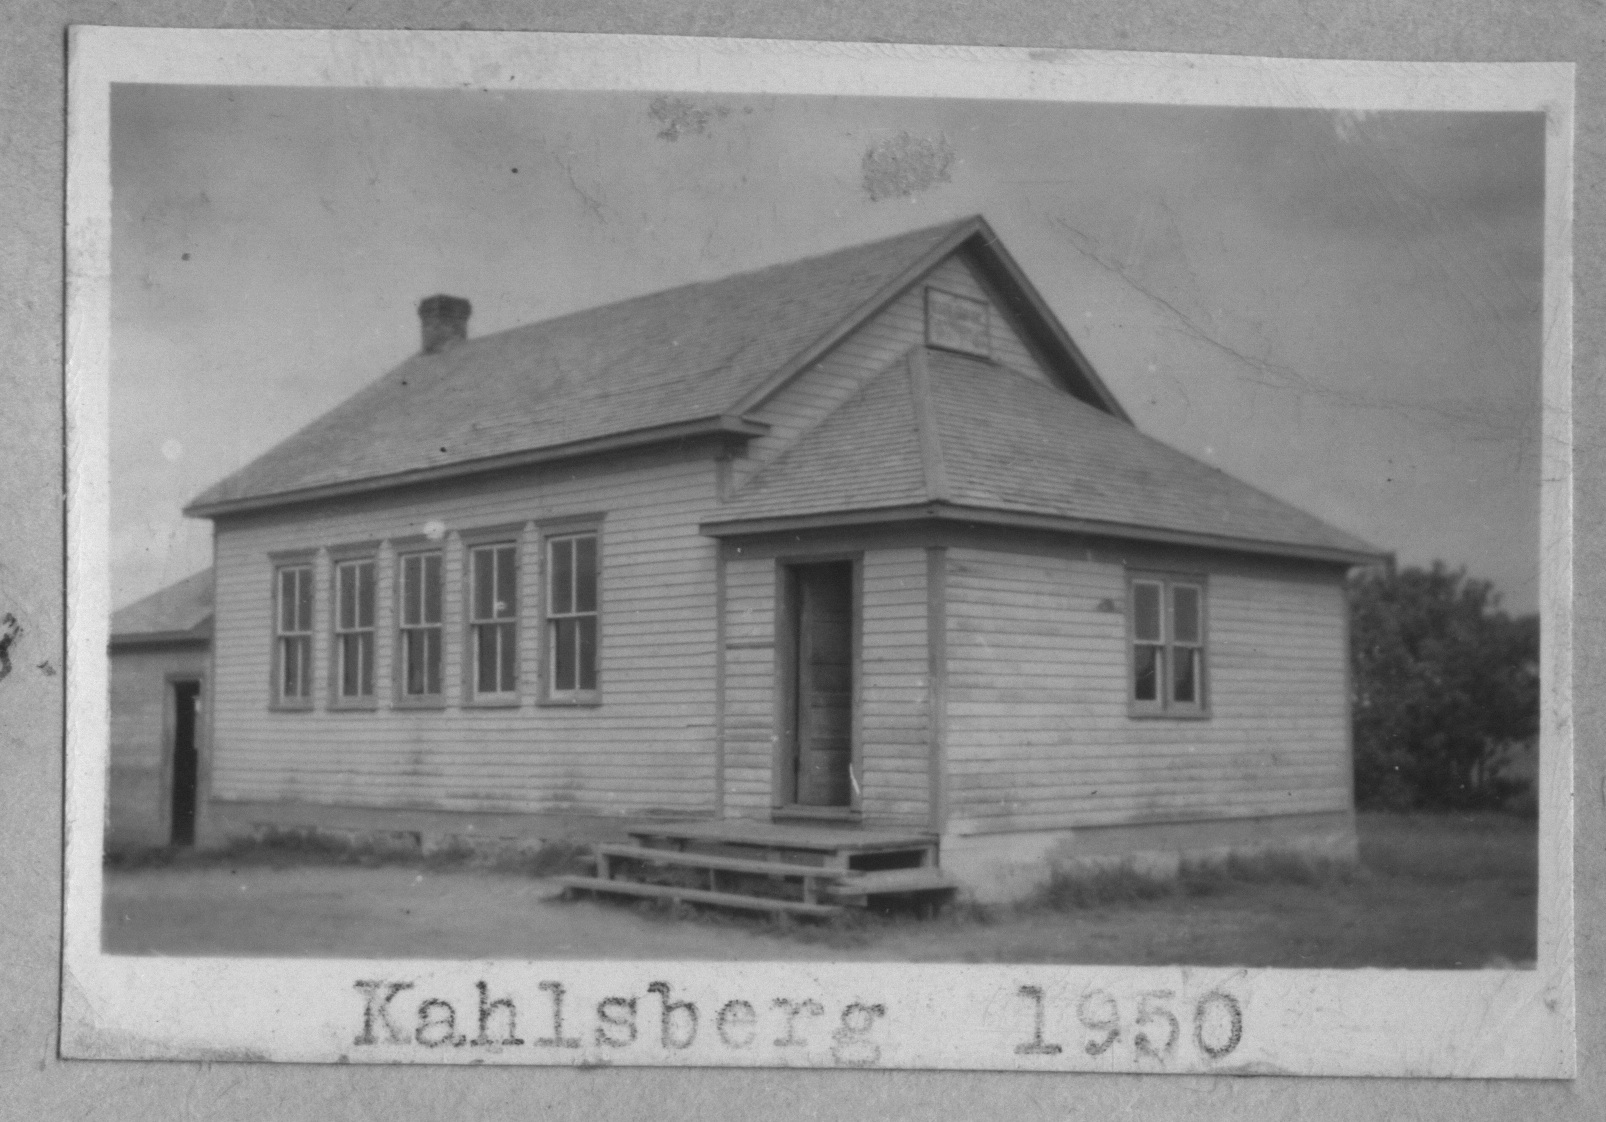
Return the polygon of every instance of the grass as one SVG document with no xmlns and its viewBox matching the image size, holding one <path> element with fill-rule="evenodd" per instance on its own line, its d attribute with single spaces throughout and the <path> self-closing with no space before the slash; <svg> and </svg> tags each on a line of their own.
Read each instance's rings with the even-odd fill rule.
<svg viewBox="0 0 1606 1122">
<path fill-rule="evenodd" d="M 852 910 L 826 921 L 780 919 L 665 902 L 555 904 L 546 874 L 588 865 L 579 846 L 560 842 L 523 851 L 462 842 L 426 852 L 408 837 L 358 844 L 340 836 L 279 832 L 208 853 L 153 851 L 108 859 L 106 937 L 114 953 L 395 956 L 763 959 L 1288 967 L 1458 969 L 1532 964 L 1537 948 L 1537 833 L 1534 820 L 1499 813 L 1441 814 L 1361 814 L 1358 864 L 1313 860 L 1278 854 L 1186 865 L 1171 879 L 1119 865 L 1054 879 L 1031 900 L 1013 907 L 953 906 L 926 920 L 909 910 Z"/>
<path fill-rule="evenodd" d="M 1490 812 L 1444 813 L 1370 813 L 1360 815 L 1360 856 L 1362 865 L 1380 876 L 1442 886 L 1498 881 L 1514 889 L 1537 890 L 1537 852 L 1536 821 L 1524 816 Z"/>
<path fill-rule="evenodd" d="M 104 865 L 108 870 L 127 871 L 160 868 L 264 868 L 281 869 L 327 866 L 400 867 L 442 871 L 473 869 L 545 877 L 591 869 L 588 845 L 558 838 L 529 846 L 515 846 L 494 838 L 478 846 L 462 836 L 453 836 L 441 845 L 426 848 L 416 834 L 358 836 L 317 829 L 268 829 L 249 837 L 235 838 L 218 847 L 159 846 L 115 851 L 105 855 Z"/>
<path fill-rule="evenodd" d="M 666 901 L 643 901 L 627 906 L 644 918 L 783 938 L 790 942 L 849 950 L 908 945 L 916 955 L 933 946 L 963 947 L 957 957 L 972 961 L 1180 962 L 1296 966 L 1459 967 L 1532 963 L 1536 945 L 1537 854 L 1535 821 L 1514 814 L 1476 813 L 1364 813 L 1358 816 L 1359 860 L 1351 862 L 1276 851 L 1182 864 L 1176 876 L 1159 876 L 1124 863 L 1056 875 L 1030 899 L 1014 906 L 951 905 L 935 918 L 921 919 L 910 909 L 854 910 L 823 920 L 763 916 Z"/>
<path fill-rule="evenodd" d="M 1247 885 L 1283 884 L 1313 887 L 1354 883 L 1367 877 L 1370 871 L 1358 863 L 1274 850 L 1256 854 L 1234 855 L 1218 860 L 1183 861 L 1175 877 L 1161 876 L 1141 871 L 1127 862 L 1079 872 L 1057 872 L 1024 908 L 1064 911 L 1175 897 L 1199 897 L 1219 895 Z"/>
</svg>

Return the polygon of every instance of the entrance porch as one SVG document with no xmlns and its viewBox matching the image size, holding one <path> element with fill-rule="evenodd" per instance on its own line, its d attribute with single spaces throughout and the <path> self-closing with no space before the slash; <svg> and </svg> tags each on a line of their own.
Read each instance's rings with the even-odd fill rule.
<svg viewBox="0 0 1606 1122">
<path fill-rule="evenodd" d="M 938 838 L 933 834 L 835 826 L 745 821 L 704 821 L 656 824 L 630 830 L 630 844 L 599 844 L 593 847 L 597 866 L 594 876 L 566 876 L 559 879 L 571 891 L 638 896 L 776 913 L 829 916 L 849 907 L 899 900 L 930 909 L 950 897 L 959 885 L 938 868 Z"/>
</svg>

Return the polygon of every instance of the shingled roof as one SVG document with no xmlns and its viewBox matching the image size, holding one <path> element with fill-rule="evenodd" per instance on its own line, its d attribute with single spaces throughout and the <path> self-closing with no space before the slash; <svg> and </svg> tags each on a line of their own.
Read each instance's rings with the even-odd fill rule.
<svg viewBox="0 0 1606 1122">
<path fill-rule="evenodd" d="M 195 499 L 185 513 L 215 516 L 703 434 L 743 440 L 768 430 L 752 411 L 950 254 L 963 250 L 1049 361 L 1053 387 L 986 360 L 921 346 L 887 369 L 742 488 L 702 529 L 720 536 L 816 519 L 938 517 L 1231 546 L 1357 563 L 1377 558 L 1374 547 L 1139 432 L 980 216 L 765 269 L 652 294 L 463 342 L 409 360 Z"/>
<path fill-rule="evenodd" d="M 211 638 L 214 606 L 214 576 L 212 568 L 207 568 L 143 598 L 113 613 L 110 628 L 110 640 L 113 647 L 203 642 Z"/>
<path fill-rule="evenodd" d="M 1203 463 L 1068 395 L 998 363 L 930 348 L 915 348 L 877 375 L 735 494 L 702 529 L 717 536 L 790 528 L 823 519 L 860 521 L 929 518 L 1008 524 L 1302 556 L 1353 564 L 1377 559 L 1375 547 Z"/>
<path fill-rule="evenodd" d="M 742 416 L 779 384 L 965 242 L 1011 285 L 1016 300 L 1038 300 L 983 220 L 973 217 L 807 259 L 704 283 L 688 285 L 462 342 L 441 352 L 415 356 L 195 499 L 185 513 L 207 516 L 486 468 L 617 445 L 621 434 L 633 434 L 636 442 L 721 431 L 743 437 L 761 434 L 767 427 Z M 1120 408 L 1056 324 L 1050 330 L 1066 350 L 1074 389 L 1119 415 Z"/>
</svg>

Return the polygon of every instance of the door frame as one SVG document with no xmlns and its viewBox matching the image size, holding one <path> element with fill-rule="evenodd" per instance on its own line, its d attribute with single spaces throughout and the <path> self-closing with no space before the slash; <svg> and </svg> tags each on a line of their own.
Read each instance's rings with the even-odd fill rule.
<svg viewBox="0 0 1606 1122">
<path fill-rule="evenodd" d="M 785 554 L 775 557 L 775 677 L 774 744 L 771 790 L 772 818 L 858 819 L 862 814 L 863 739 L 863 550 L 810 554 Z M 848 805 L 833 808 L 798 805 L 794 761 L 797 750 L 796 712 L 798 679 L 796 618 L 798 597 L 796 570 L 805 566 L 845 562 L 851 565 L 851 635 L 850 801 Z"/>
<path fill-rule="evenodd" d="M 177 686 L 182 683 L 196 683 L 197 697 L 202 707 L 193 723 L 194 748 L 196 753 L 196 778 L 192 827 L 198 839 L 206 780 L 207 746 L 209 739 L 211 704 L 208 674 L 204 671 L 167 671 L 163 678 L 163 725 L 160 822 L 164 844 L 172 844 L 174 821 L 173 811 L 176 782 Z"/>
</svg>

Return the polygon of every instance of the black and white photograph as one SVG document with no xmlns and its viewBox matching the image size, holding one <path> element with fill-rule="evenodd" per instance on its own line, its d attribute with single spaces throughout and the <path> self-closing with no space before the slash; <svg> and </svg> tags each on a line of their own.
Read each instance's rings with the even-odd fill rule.
<svg viewBox="0 0 1606 1122">
<path fill-rule="evenodd" d="M 1192 1070 L 1241 1065 L 1386 1074 L 1543 1074 L 1571 1063 L 1570 752 L 1559 628 L 1567 629 L 1565 388 L 1566 256 L 1555 244 L 1571 118 L 1553 102 L 1556 71 L 1517 75 L 1495 96 L 1354 96 L 1121 96 L 1032 95 L 1079 60 L 1003 52 L 988 65 L 1020 80 L 1008 95 L 737 81 L 525 81 L 516 59 L 478 41 L 443 50 L 474 79 L 294 80 L 261 61 L 238 78 L 102 79 L 100 124 L 73 141 L 102 159 L 87 221 L 106 270 L 76 291 L 105 334 L 81 373 L 100 540 L 75 562 L 92 585 L 95 706 L 68 760 L 77 825 L 67 939 L 110 980 L 180 968 L 301 979 L 332 1027 L 312 1043 L 262 1039 L 259 1058 L 545 1063 L 760 1063 Z M 1308 1018 L 1280 996 L 1314 987 L 1393 994 L 1401 1033 L 1432 1025 L 1419 995 L 1499 993 L 1537 1027 L 1530 1051 L 1445 1045 L 1398 1061 L 1385 1030 L 1353 1059 L 1282 1058 L 1263 1026 Z M 988 1057 L 898 1017 L 950 988 L 986 1005 Z M 684 42 L 673 59 L 719 70 Z M 940 75 L 938 47 L 907 63 Z"/>
</svg>

